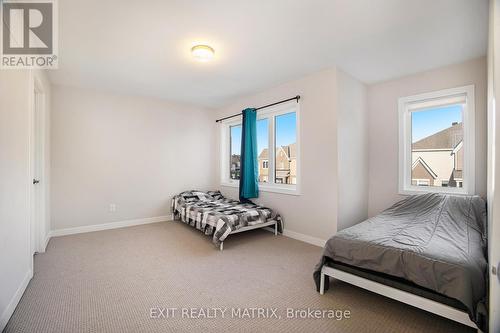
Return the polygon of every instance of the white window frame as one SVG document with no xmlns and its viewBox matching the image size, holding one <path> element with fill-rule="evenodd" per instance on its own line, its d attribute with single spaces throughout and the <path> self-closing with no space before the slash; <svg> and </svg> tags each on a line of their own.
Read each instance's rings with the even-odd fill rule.
<svg viewBox="0 0 500 333">
<path fill-rule="evenodd" d="M 399 98 L 398 102 L 399 112 L 399 193 L 405 195 L 431 192 L 470 195 L 475 193 L 475 108 L 474 85 L 466 86 L 436 91 L 405 97 Z M 411 112 L 421 109 L 457 104 L 457 101 L 463 104 L 463 127 L 464 135 L 463 139 L 464 145 L 463 188 L 453 187 L 416 186 L 411 183 L 412 149 L 411 118 Z"/>
<path fill-rule="evenodd" d="M 268 159 L 268 183 L 259 182 L 259 190 L 265 192 L 270 192 L 294 195 L 300 195 L 300 181 L 301 179 L 300 172 L 300 105 L 295 100 L 290 102 L 267 108 L 257 111 L 257 120 L 268 118 L 268 150 L 269 154 Z M 272 148 L 275 147 L 275 116 L 296 112 L 296 147 L 297 161 L 296 184 L 275 184 L 275 149 Z M 230 144 L 231 146 L 229 130 L 231 126 L 242 125 L 242 116 L 237 118 L 221 122 L 220 131 L 220 153 L 220 174 L 221 186 L 235 187 L 239 187 L 239 180 L 230 179 L 229 160 Z"/>
</svg>

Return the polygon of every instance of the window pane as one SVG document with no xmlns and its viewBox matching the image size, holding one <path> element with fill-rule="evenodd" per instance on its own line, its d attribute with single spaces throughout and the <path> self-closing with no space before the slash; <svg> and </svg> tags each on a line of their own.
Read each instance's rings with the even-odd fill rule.
<svg viewBox="0 0 500 333">
<path fill-rule="evenodd" d="M 463 108 L 461 104 L 456 104 L 443 107 L 422 109 L 411 112 L 412 150 L 412 163 L 411 178 L 412 185 L 421 186 L 444 187 L 461 187 L 463 182 L 463 123 L 462 118 Z"/>
<path fill-rule="evenodd" d="M 241 140 L 242 128 L 241 124 L 236 126 L 230 126 L 230 178 L 238 180 L 240 179 L 240 158 Z"/>
<path fill-rule="evenodd" d="M 268 149 L 269 141 L 269 121 L 266 117 L 266 119 L 257 120 L 257 144 L 258 162 L 259 166 L 258 169 L 259 173 L 258 176 L 259 182 L 263 182 L 267 183 L 269 180 L 269 153 Z"/>
<path fill-rule="evenodd" d="M 297 149 L 296 148 L 296 112 L 284 114 L 275 117 L 275 140 L 276 144 L 275 159 L 275 182 L 281 184 L 296 184 Z"/>
</svg>

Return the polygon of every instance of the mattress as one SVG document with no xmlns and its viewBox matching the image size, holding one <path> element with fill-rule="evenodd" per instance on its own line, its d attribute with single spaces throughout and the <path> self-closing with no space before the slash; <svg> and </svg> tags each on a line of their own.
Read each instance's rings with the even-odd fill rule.
<svg viewBox="0 0 500 333">
<path fill-rule="evenodd" d="M 331 261 L 326 263 L 327 266 L 376 282 L 426 298 L 452 307 L 462 311 L 468 311 L 468 309 L 459 301 L 428 289 L 424 288 L 404 279 L 381 273 L 333 261 Z"/>
<path fill-rule="evenodd" d="M 269 208 L 258 205 L 251 202 L 242 202 L 224 197 L 219 191 L 199 191 L 193 190 L 183 192 L 175 196 L 172 200 L 172 211 L 181 218 L 181 221 L 192 226 L 206 234 L 212 236 L 213 244 L 220 245 L 230 233 L 243 227 L 261 224 L 273 219 L 278 222 L 278 228 L 281 233 L 282 221 L 280 215 L 275 213 Z"/>
<path fill-rule="evenodd" d="M 416 285 L 433 291 L 458 301 L 465 306 L 472 320 L 480 325 L 486 294 L 486 273 L 487 269 L 486 252 L 486 206 L 484 200 L 477 196 L 456 196 L 436 194 L 408 196 L 380 214 L 363 222 L 339 232 L 327 241 L 322 258 L 315 270 L 315 280 L 319 285 L 319 273 L 323 264 L 329 261 L 333 261 L 403 279 Z"/>
</svg>

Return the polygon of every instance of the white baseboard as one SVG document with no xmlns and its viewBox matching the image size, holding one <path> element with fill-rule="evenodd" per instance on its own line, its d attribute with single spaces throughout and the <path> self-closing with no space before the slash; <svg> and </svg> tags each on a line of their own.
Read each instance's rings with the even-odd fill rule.
<svg viewBox="0 0 500 333">
<path fill-rule="evenodd" d="M 282 234 L 287 237 L 291 238 L 311 244 L 316 246 L 323 247 L 325 246 L 326 240 L 314 237 L 288 230 L 285 229 Z M 266 227 L 265 230 L 275 233 L 273 228 Z"/>
<path fill-rule="evenodd" d="M 3 312 L 0 318 L 0 333 L 4 329 L 18 304 L 30 281 L 33 276 L 33 271 L 30 269 L 27 273 L 21 284 L 17 290 L 9 303 Z"/>
<path fill-rule="evenodd" d="M 172 220 L 171 216 L 160 216 L 158 217 L 154 217 L 122 221 L 100 224 L 85 226 L 52 230 L 49 234 L 46 240 L 46 246 L 51 237 L 54 237 L 75 234 L 106 230 L 126 227 L 159 222 L 171 221 Z M 284 236 L 305 242 L 314 245 L 323 247 L 327 241 L 322 239 L 285 229 L 283 233 Z M 267 227 L 262 229 L 264 229 L 274 233 L 275 230 Z"/>
<path fill-rule="evenodd" d="M 325 240 L 311 236 L 296 232 L 288 230 L 285 229 L 283 233 L 284 236 L 305 242 L 314 245 L 321 247 L 324 247 L 326 240 Z"/>
<path fill-rule="evenodd" d="M 59 229 L 51 231 L 49 237 L 54 237 L 68 235 L 83 233 L 98 231 L 134 226 L 153 223 L 163 222 L 172 220 L 170 216 L 160 216 L 156 217 L 153 217 L 138 219 L 121 221 L 99 224 L 78 227 Z"/>
<path fill-rule="evenodd" d="M 44 245 L 43 252 L 47 251 L 46 250 L 51 237 L 51 232 L 49 231 L 46 236 Z"/>
</svg>

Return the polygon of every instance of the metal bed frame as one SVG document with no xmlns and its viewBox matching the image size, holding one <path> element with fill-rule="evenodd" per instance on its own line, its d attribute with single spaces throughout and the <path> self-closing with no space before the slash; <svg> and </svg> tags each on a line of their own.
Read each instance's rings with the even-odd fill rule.
<svg viewBox="0 0 500 333">
<path fill-rule="evenodd" d="M 384 296 L 407 304 L 432 313 L 452 320 L 476 329 L 481 332 L 475 323 L 470 320 L 468 313 L 442 303 L 405 291 L 350 273 L 324 265 L 321 270 L 320 283 L 320 294 L 323 295 L 325 290 L 325 280 L 328 276 Z"/>
<path fill-rule="evenodd" d="M 274 225 L 274 232 L 275 236 L 278 235 L 278 222 L 275 220 L 270 220 L 264 223 L 260 223 L 255 225 L 246 226 L 233 231 L 228 235 L 230 235 L 242 232 L 256 229 L 269 227 L 273 225 Z M 221 242 L 219 247 L 220 251 L 223 251 L 223 243 L 225 242 Z"/>
<path fill-rule="evenodd" d="M 275 220 L 268 220 L 267 222 L 255 224 L 256 225 L 251 225 L 240 228 L 235 230 L 231 232 L 228 236 L 234 234 L 243 232 L 256 229 L 263 228 L 267 228 L 274 225 L 274 232 L 275 236 L 278 235 L 278 222 Z M 175 222 L 175 213 L 171 213 L 171 220 Z M 219 246 L 220 251 L 223 251 L 223 246 L 224 242 L 221 242 Z"/>
</svg>

